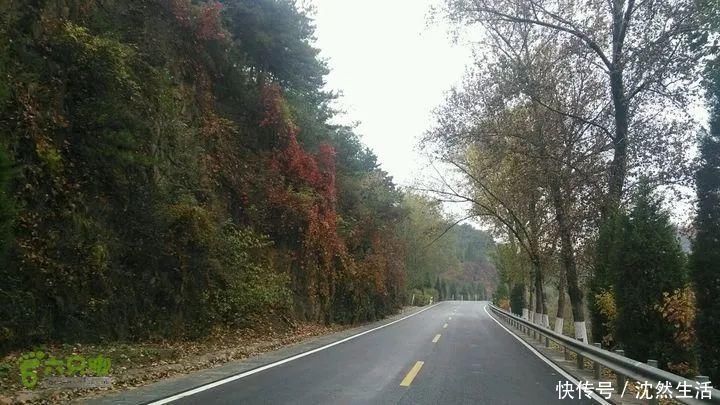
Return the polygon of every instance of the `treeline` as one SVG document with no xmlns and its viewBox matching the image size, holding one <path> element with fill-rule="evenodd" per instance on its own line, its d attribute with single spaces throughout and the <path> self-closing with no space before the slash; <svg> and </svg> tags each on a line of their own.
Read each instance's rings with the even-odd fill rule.
<svg viewBox="0 0 720 405">
<path fill-rule="evenodd" d="M 453 173 L 427 187 L 446 200 L 470 204 L 469 215 L 485 220 L 503 241 L 492 256 L 502 279 L 493 296 L 496 302 L 539 324 L 573 335 L 584 342 L 600 342 L 607 348 L 623 348 L 629 357 L 642 361 L 655 358 L 665 370 L 691 376 L 702 373 L 720 381 L 719 284 L 720 227 L 718 121 L 718 71 L 716 59 L 717 10 L 711 3 L 691 1 L 621 2 L 574 5 L 559 1 L 447 1 L 442 16 L 456 27 L 460 36 L 468 25 L 474 35 L 483 32 L 475 53 L 481 55 L 463 83 L 449 94 L 424 145 Z M 672 221 L 666 204 L 672 205 L 684 186 L 696 186 L 698 214 L 688 234 L 695 237 L 691 255 L 684 253 L 679 240 L 682 232 Z M 712 116 L 710 132 L 703 131 L 688 112 L 696 98 L 699 79 L 704 79 Z M 700 160 L 687 154 L 700 141 Z M 586 313 L 593 323 L 588 331 Z M 572 325 L 563 321 L 572 316 Z"/>
<path fill-rule="evenodd" d="M 327 68 L 313 45 L 313 21 L 290 0 L 206 1 L 176 0 L 35 0 L 0 4 L 0 245 L 0 351 L 51 341 L 92 341 L 199 337 L 215 327 L 247 327 L 257 320 L 288 324 L 296 320 L 349 323 L 377 319 L 410 302 L 409 288 L 416 288 L 428 266 L 445 266 L 443 259 L 418 265 L 415 248 L 433 236 L 421 221 L 444 222 L 437 209 L 423 211 L 426 200 L 399 190 L 351 128 L 330 124 L 334 95 L 323 90 Z"/>
<path fill-rule="evenodd" d="M 425 304 L 442 300 L 479 299 L 487 299 L 487 291 L 493 291 L 497 282 L 497 272 L 489 259 L 495 243 L 491 235 L 468 224 L 455 224 L 443 211 L 442 205 L 439 201 L 415 194 L 407 194 L 403 201 L 403 206 L 409 214 L 401 229 L 401 236 L 407 246 L 405 261 L 408 268 L 407 285 L 412 303 Z"/>
</svg>

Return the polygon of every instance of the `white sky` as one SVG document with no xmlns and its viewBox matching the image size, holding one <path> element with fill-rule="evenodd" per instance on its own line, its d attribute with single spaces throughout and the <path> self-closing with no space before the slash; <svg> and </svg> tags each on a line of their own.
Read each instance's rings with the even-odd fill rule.
<svg viewBox="0 0 720 405">
<path fill-rule="evenodd" d="M 342 91 L 344 95 L 337 106 L 347 112 L 337 119 L 345 125 L 358 121 L 357 133 L 361 135 L 363 142 L 375 152 L 382 167 L 401 185 L 409 185 L 427 163 L 416 150 L 419 139 L 432 123 L 432 110 L 443 102 L 445 92 L 461 80 L 466 66 L 472 60 L 469 48 L 454 45 L 447 34 L 447 27 L 435 23 L 428 26 L 427 15 L 432 4 L 438 4 L 443 0 L 310 0 L 316 8 L 315 16 L 317 43 L 322 57 L 328 60 L 331 72 L 327 78 L 328 89 Z"/>
</svg>

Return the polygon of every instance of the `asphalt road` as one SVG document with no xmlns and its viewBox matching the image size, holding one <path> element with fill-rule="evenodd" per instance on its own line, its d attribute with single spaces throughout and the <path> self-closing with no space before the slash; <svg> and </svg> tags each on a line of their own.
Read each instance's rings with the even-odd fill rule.
<svg viewBox="0 0 720 405">
<path fill-rule="evenodd" d="M 175 404 L 493 404 L 518 404 L 595 403 L 590 400 L 559 400 L 556 385 L 566 380 L 494 321 L 485 310 L 486 302 L 455 302 L 442 303 L 401 321 L 315 353 L 176 400 Z"/>
</svg>

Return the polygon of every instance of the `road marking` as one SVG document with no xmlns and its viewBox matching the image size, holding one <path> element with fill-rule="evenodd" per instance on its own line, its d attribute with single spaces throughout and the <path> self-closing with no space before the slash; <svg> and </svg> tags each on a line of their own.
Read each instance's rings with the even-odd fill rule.
<svg viewBox="0 0 720 405">
<path fill-rule="evenodd" d="M 409 387 L 412 382 L 419 372 L 422 367 L 424 363 L 423 361 L 417 361 L 414 366 L 413 366 L 405 377 L 400 384 L 400 386 Z"/>
<path fill-rule="evenodd" d="M 443 326 L 443 328 L 447 328 L 448 326 L 448 325 L 446 322 Z"/>
<path fill-rule="evenodd" d="M 388 323 L 328 344 L 269 364 L 238 374 L 186 391 L 147 404 L 149 405 L 160 405 L 164 404 L 211 389 L 216 387 L 260 372 L 310 355 L 354 339 L 397 323 L 419 314 L 441 304 L 440 302 L 412 314 Z"/>
<path fill-rule="evenodd" d="M 435 343 L 437 343 L 439 340 L 441 336 L 442 335 L 438 334 L 433 338 L 432 342 Z"/>
<path fill-rule="evenodd" d="M 564 377 L 576 386 L 580 385 L 577 379 L 552 362 L 530 345 L 512 331 L 503 325 L 488 312 L 487 305 L 485 305 L 484 310 L 492 320 L 531 351 L 535 355 Z M 594 392 L 590 391 L 589 394 L 595 401 L 603 405 L 610 405 L 610 403 L 606 401 Z"/>
<path fill-rule="evenodd" d="M 448 320 L 452 320 L 452 316 L 451 315 L 448 319 Z"/>
</svg>

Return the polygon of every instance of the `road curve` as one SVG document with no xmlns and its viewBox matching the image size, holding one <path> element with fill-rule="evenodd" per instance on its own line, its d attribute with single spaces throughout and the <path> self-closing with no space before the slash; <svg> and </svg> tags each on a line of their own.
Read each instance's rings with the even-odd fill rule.
<svg viewBox="0 0 720 405">
<path fill-rule="evenodd" d="M 554 404 L 568 401 L 558 399 L 557 383 L 566 380 L 496 323 L 484 309 L 488 302 L 450 301 L 441 303 L 421 313 L 383 328 L 315 353 L 173 401 L 174 404 L 493 404 Z M 591 404 L 591 400 L 575 400 L 570 402 Z"/>
</svg>

